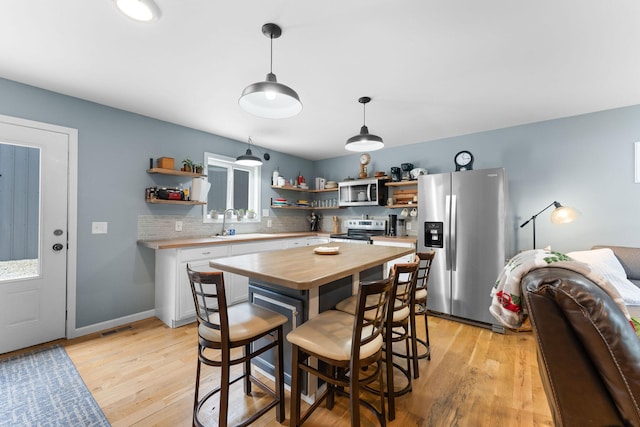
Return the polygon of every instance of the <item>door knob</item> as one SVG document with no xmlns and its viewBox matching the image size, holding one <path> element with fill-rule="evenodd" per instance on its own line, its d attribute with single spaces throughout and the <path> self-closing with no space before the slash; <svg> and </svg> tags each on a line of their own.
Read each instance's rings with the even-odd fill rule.
<svg viewBox="0 0 640 427">
<path fill-rule="evenodd" d="M 61 251 L 64 247 L 63 244 L 59 243 L 57 243 L 53 245 L 52 249 L 57 252 L 57 251 Z"/>
</svg>

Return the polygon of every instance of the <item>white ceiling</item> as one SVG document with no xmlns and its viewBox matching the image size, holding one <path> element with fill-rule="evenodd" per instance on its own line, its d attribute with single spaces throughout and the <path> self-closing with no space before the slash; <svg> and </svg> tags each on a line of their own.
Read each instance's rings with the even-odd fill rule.
<svg viewBox="0 0 640 427">
<path fill-rule="evenodd" d="M 260 146 L 313 160 L 345 155 L 344 141 L 359 132 L 364 120 L 360 96 L 371 96 L 365 116 L 370 132 L 381 136 L 390 147 L 619 107 L 640 104 L 640 2 L 633 0 L 327 0 L 321 1 L 287 0 L 155 0 L 163 14 L 156 23 L 138 23 L 122 15 L 111 0 L 3 0 L 0 9 L 0 76 L 20 82 L 246 142 L 249 135 Z M 304 105 L 302 113 L 293 118 L 274 120 L 253 117 L 239 108 L 238 97 L 246 85 L 264 80 L 269 68 L 269 41 L 260 30 L 267 21 L 281 25 L 284 35 L 274 41 L 273 70 L 279 81 L 297 90 Z"/>
</svg>

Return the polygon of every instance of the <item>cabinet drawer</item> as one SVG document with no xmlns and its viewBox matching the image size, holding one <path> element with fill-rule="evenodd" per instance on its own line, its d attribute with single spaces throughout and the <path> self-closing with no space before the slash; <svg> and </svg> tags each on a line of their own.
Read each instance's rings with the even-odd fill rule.
<svg viewBox="0 0 640 427">
<path fill-rule="evenodd" d="M 216 245 L 218 246 L 198 247 L 199 248 L 181 249 L 179 256 L 180 261 L 190 261 L 223 257 L 228 256 L 229 252 L 229 245 Z"/>
<path fill-rule="evenodd" d="M 267 241 L 261 242 L 241 243 L 238 243 L 231 245 L 231 255 L 238 255 L 261 252 L 277 250 L 281 249 L 283 244 L 281 240 L 271 240 Z"/>
</svg>

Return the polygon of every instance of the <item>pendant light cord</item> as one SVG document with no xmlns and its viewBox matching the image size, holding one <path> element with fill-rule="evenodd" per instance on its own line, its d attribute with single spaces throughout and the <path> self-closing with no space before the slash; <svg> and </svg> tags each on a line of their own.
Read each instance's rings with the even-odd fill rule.
<svg viewBox="0 0 640 427">
<path fill-rule="evenodd" d="M 270 73 L 272 74 L 273 55 L 273 34 L 271 34 L 270 37 Z"/>
<path fill-rule="evenodd" d="M 366 103 L 363 103 L 363 126 L 366 126 Z"/>
</svg>

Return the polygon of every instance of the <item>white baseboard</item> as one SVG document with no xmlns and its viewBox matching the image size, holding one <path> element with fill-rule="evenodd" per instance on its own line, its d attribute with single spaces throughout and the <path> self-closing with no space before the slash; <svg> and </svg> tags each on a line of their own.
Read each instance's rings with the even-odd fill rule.
<svg viewBox="0 0 640 427">
<path fill-rule="evenodd" d="M 78 337 L 101 331 L 109 329 L 155 316 L 155 310 L 149 310 L 147 311 L 138 313 L 107 321 L 83 327 L 70 331 L 68 331 L 67 338 L 69 339 Z"/>
</svg>

